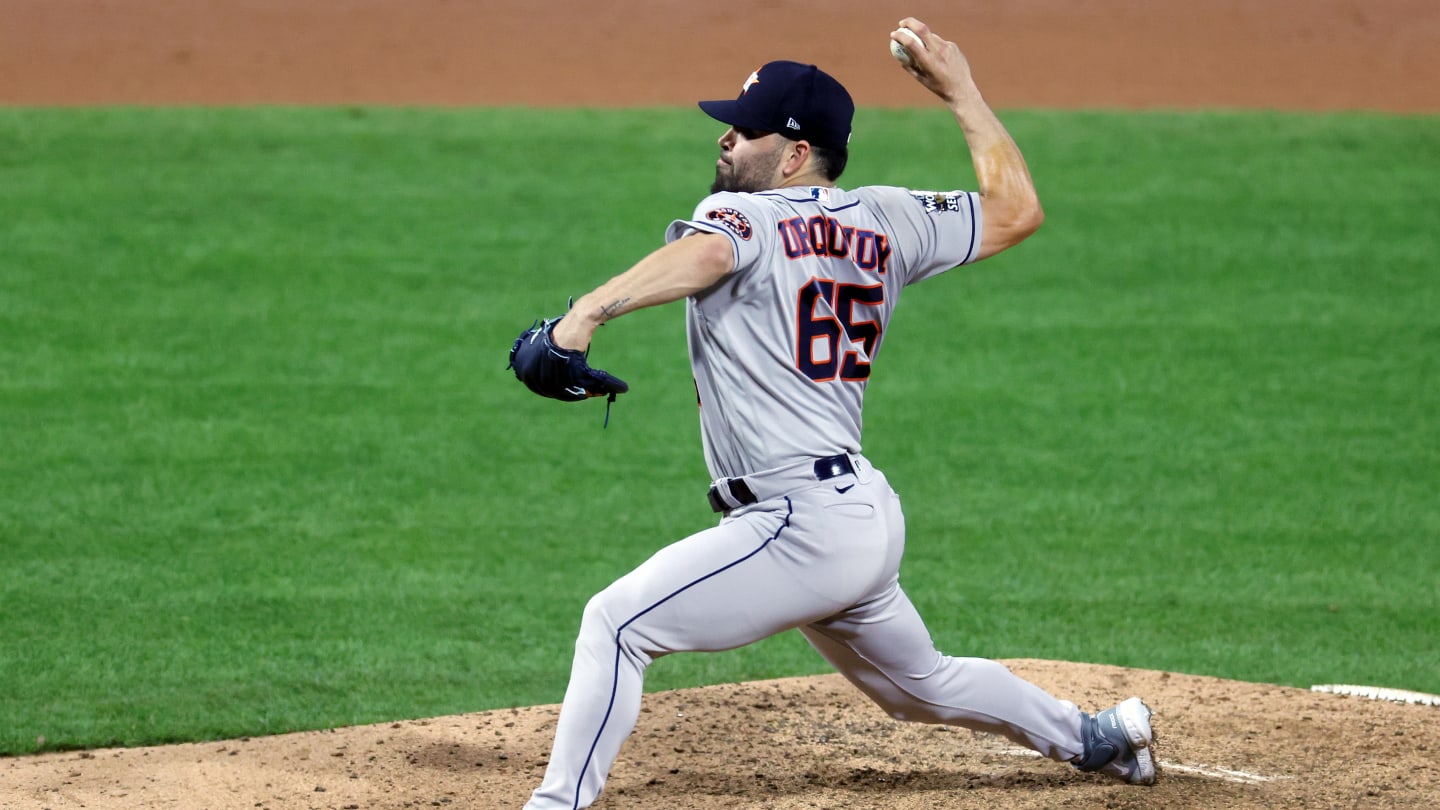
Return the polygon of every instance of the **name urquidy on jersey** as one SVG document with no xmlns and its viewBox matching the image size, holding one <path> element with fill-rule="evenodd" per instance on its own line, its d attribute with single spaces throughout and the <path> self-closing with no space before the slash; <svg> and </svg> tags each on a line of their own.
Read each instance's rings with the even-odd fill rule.
<svg viewBox="0 0 1440 810">
<path fill-rule="evenodd" d="M 878 232 L 844 225 L 834 218 L 818 215 L 809 218 L 797 217 L 779 221 L 778 229 L 787 257 L 792 260 L 812 256 L 850 259 L 862 270 L 883 274 L 887 272 L 891 251 L 887 235 Z"/>
</svg>

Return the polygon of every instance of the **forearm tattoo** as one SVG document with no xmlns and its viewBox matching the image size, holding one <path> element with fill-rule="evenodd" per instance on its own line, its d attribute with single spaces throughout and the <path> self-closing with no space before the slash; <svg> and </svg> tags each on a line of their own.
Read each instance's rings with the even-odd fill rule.
<svg viewBox="0 0 1440 810">
<path fill-rule="evenodd" d="M 615 301 L 603 307 L 601 312 L 605 320 L 609 320 L 619 316 L 625 312 L 631 299 L 627 297 Z"/>
</svg>

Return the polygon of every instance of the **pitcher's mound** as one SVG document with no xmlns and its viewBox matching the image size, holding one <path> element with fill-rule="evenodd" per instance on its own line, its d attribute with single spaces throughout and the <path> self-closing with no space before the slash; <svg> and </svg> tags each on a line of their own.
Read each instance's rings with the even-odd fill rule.
<svg viewBox="0 0 1440 810">
<path fill-rule="evenodd" d="M 597 808 L 693 809 L 728 808 L 814 808 L 903 810 L 1084 807 L 1196 808 L 1435 807 L 1440 801 L 1440 708 L 1152 671 L 1029 660 L 1006 661 L 1021 676 L 1094 712 L 1136 693 L 1155 709 L 1161 779 L 1154 788 L 1131 787 L 1034 756 L 993 735 L 892 721 L 837 675 L 700 688 L 647 695 L 637 729 L 626 745 Z M 546 706 L 224 742 L 41 755 L 4 761 L 0 804 L 7 808 L 155 808 L 380 810 L 390 808 L 520 808 L 542 775 L 558 707 Z"/>
</svg>

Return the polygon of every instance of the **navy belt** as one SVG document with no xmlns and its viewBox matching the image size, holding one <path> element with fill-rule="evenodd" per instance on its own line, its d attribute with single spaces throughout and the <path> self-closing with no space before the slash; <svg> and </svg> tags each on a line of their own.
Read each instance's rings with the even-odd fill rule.
<svg viewBox="0 0 1440 810">
<path fill-rule="evenodd" d="M 725 488 L 732 499 L 742 506 L 749 505 L 757 502 L 757 498 L 743 478 L 730 478 L 712 486 L 706 495 L 713 511 L 723 513 L 729 511 L 729 506 L 721 491 L 721 487 Z M 814 463 L 813 467 L 815 479 L 821 481 L 856 472 L 848 454 L 840 454 L 834 456 L 818 459 Z"/>
</svg>

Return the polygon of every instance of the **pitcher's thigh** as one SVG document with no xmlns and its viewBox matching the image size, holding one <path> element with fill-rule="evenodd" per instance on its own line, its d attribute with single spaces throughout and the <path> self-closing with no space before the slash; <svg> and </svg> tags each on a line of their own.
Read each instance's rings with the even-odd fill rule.
<svg viewBox="0 0 1440 810">
<path fill-rule="evenodd" d="M 731 520 L 668 546 L 597 595 L 586 609 L 586 625 L 601 625 L 638 651 L 653 657 L 674 652 L 726 650 L 742 646 L 833 613 L 844 605 L 807 587 L 806 580 L 817 573 L 795 558 L 786 533 L 793 530 L 785 520 L 756 515 L 753 520 Z"/>
</svg>

